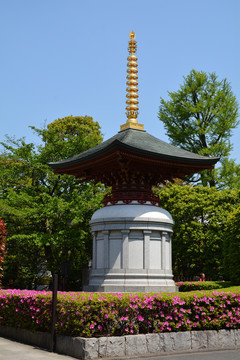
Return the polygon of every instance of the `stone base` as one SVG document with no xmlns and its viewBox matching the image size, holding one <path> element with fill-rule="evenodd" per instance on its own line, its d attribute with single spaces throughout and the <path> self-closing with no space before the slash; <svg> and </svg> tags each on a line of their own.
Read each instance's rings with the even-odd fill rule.
<svg viewBox="0 0 240 360">
<path fill-rule="evenodd" d="M 151 293 L 177 292 L 178 291 L 178 287 L 174 285 L 170 286 L 130 286 L 121 286 L 107 285 L 103 285 L 101 286 L 86 286 L 84 287 L 84 291 L 89 292 L 98 292 L 119 293 L 123 293 L 121 292 L 128 293 L 140 293 L 144 292 Z"/>
<path fill-rule="evenodd" d="M 173 280 L 173 276 L 170 270 L 167 271 L 150 269 L 92 269 L 90 275 L 89 285 L 84 287 L 84 291 L 96 292 L 152 292 L 156 293 L 163 292 L 174 292 L 179 291 Z"/>
<path fill-rule="evenodd" d="M 89 279 L 89 284 L 84 289 L 85 291 L 114 292 L 173 292 L 177 291 L 172 275 L 171 243 L 173 220 L 170 214 L 165 210 L 155 206 L 149 205 L 123 205 L 107 206 L 98 210 L 94 213 L 90 222 L 93 238 L 93 250 L 92 267 Z"/>
</svg>

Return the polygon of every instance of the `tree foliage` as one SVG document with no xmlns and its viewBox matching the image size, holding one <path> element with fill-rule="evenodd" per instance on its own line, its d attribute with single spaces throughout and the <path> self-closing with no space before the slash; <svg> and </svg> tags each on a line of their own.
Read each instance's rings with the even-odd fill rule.
<svg viewBox="0 0 240 360">
<path fill-rule="evenodd" d="M 6 234 L 7 236 L 6 226 L 3 220 L 1 218 L 0 221 L 0 288 L 1 286 L 1 282 L 3 267 L 4 255 L 5 257 L 6 252 L 5 248 L 6 244 Z"/>
<path fill-rule="evenodd" d="M 170 99 L 167 101 L 161 98 L 158 116 L 163 123 L 167 134 L 173 144 L 186 150 L 206 156 L 217 157 L 221 157 L 221 161 L 228 159 L 232 146 L 230 139 L 232 134 L 232 130 L 239 124 L 238 117 L 239 106 L 236 97 L 233 95 L 230 84 L 226 79 L 219 81 L 215 73 L 206 73 L 202 71 L 198 72 L 193 69 L 188 76 L 184 77 L 184 81 L 179 90 L 175 92 L 168 92 Z M 208 170 L 203 172 L 196 178 L 191 180 L 199 183 L 202 185 L 217 186 L 219 178 L 224 183 L 223 174 L 218 173 L 220 171 Z M 228 186 L 230 179 L 226 177 L 225 186 Z"/>
<path fill-rule="evenodd" d="M 173 217 L 174 221 L 173 250 L 173 271 L 175 275 L 187 277 L 199 276 L 203 272 L 209 278 L 216 280 L 224 274 L 223 253 L 223 244 L 226 234 L 226 227 L 229 214 L 234 207 L 237 207 L 240 199 L 240 191 L 236 190 L 224 190 L 220 191 L 215 188 L 204 187 L 200 186 L 193 187 L 189 186 L 169 185 L 168 187 L 162 188 L 159 192 L 161 206 L 169 211 Z"/>
<path fill-rule="evenodd" d="M 3 144 L 5 151 L 0 158 L 0 210 L 7 222 L 9 235 L 8 244 L 8 254 L 4 278 L 7 283 L 11 280 L 20 281 L 22 287 L 36 283 L 36 277 L 43 266 L 52 272 L 60 269 L 62 262 L 67 261 L 71 263 L 71 271 L 69 279 L 73 281 L 81 279 L 80 269 L 89 259 L 91 252 L 91 238 L 89 226 L 89 221 L 93 212 L 101 206 L 101 202 L 104 195 L 104 187 L 100 184 L 96 185 L 92 182 L 80 184 L 73 176 L 65 175 L 55 175 L 48 165 L 49 161 L 56 161 L 89 149 L 102 141 L 99 124 L 90 117 L 76 117 L 70 116 L 53 122 L 44 129 L 31 128 L 38 134 L 42 141 L 41 146 L 36 146 L 32 143 L 26 143 L 24 139 L 16 140 L 8 138 Z M 15 272 L 15 279 L 11 278 L 13 271 L 12 264 L 14 263 L 19 273 Z M 25 250 L 26 256 L 22 256 Z"/>
<path fill-rule="evenodd" d="M 38 129 L 34 127 L 30 127 L 41 137 L 44 146 L 40 146 L 40 159 L 42 163 L 47 163 L 51 161 L 53 162 L 73 156 L 89 149 L 100 143 L 103 139 L 98 122 L 93 121 L 91 116 L 77 117 L 69 116 L 61 119 L 58 119 L 47 125 L 47 129 Z"/>
<path fill-rule="evenodd" d="M 238 207 L 232 211 L 228 218 L 226 235 L 224 241 L 224 260 L 225 276 L 231 280 L 235 285 L 240 285 L 240 260 L 239 262 L 240 256 L 240 207 Z"/>
<path fill-rule="evenodd" d="M 218 189 L 223 189 L 227 187 L 229 189 L 240 189 L 240 165 L 235 163 L 236 162 L 232 159 L 224 158 L 221 163 L 221 167 L 218 170 Z"/>
</svg>

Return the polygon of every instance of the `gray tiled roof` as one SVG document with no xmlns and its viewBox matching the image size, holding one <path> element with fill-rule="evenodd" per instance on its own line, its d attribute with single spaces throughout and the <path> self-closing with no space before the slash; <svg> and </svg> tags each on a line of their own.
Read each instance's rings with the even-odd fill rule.
<svg viewBox="0 0 240 360">
<path fill-rule="evenodd" d="M 167 143 L 157 138 L 142 130 L 130 129 L 130 128 L 119 132 L 114 136 L 100 144 L 82 153 L 62 161 L 51 163 L 49 164 L 53 169 L 62 168 L 83 162 L 96 158 L 116 148 L 128 150 L 131 152 L 161 159 L 172 160 L 179 162 L 195 163 L 195 164 L 199 163 L 209 165 L 215 164 L 220 159 L 216 157 L 213 158 L 202 156 L 182 149 Z"/>
</svg>

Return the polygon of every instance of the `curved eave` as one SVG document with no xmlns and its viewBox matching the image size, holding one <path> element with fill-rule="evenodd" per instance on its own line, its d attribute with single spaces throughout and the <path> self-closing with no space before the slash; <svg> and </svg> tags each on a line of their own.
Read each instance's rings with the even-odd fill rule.
<svg viewBox="0 0 240 360">
<path fill-rule="evenodd" d="M 124 162 L 124 166 L 127 171 L 140 171 L 151 174 L 158 177 L 160 182 L 174 178 L 183 178 L 187 175 L 190 175 L 206 169 L 212 169 L 216 160 L 209 162 L 194 161 L 191 159 L 187 162 L 182 159 L 177 159 L 173 157 L 167 156 L 161 158 L 156 156 L 151 156 L 137 152 L 129 151 L 128 147 L 118 147 L 112 148 L 91 160 L 66 164 L 63 168 L 62 166 L 54 169 L 54 173 L 59 174 L 68 174 L 83 179 L 81 181 L 93 179 L 104 182 L 103 180 L 108 173 L 122 171 L 122 165 Z"/>
<path fill-rule="evenodd" d="M 142 156 L 142 157 L 161 161 L 165 162 L 182 163 L 194 165 L 206 166 L 206 169 L 215 165 L 219 159 L 219 157 L 211 158 L 195 155 L 195 157 L 189 157 L 177 156 L 165 154 L 160 154 L 146 150 L 141 149 L 125 144 L 118 140 L 115 140 L 107 146 L 98 151 L 91 152 L 91 149 L 83 153 L 68 159 L 58 162 L 48 164 L 56 173 L 64 173 L 64 169 L 71 168 L 76 168 L 76 166 L 83 167 L 91 167 L 91 162 L 95 163 L 109 154 L 119 151 L 126 151 L 134 155 Z"/>
</svg>

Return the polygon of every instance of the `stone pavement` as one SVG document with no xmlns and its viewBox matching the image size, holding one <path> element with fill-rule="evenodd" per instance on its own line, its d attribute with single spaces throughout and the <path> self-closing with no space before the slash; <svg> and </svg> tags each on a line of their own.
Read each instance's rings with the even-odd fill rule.
<svg viewBox="0 0 240 360">
<path fill-rule="evenodd" d="M 229 349 L 231 350 L 226 350 L 212 351 L 208 350 L 208 351 L 204 350 L 200 352 L 192 352 L 175 354 L 171 353 L 167 354 L 163 354 L 156 356 L 157 355 L 153 355 L 146 357 L 129 357 L 126 359 L 117 359 L 120 360 L 240 360 L 240 350 L 238 349 Z M 105 359 L 108 360 L 115 360 L 113 359 Z"/>
<path fill-rule="evenodd" d="M 74 358 L 64 355 L 53 353 L 47 351 L 36 347 L 23 344 L 18 342 L 3 338 L 0 338 L 0 360 L 74 360 Z M 184 353 L 172 354 L 167 354 L 144 356 L 140 356 L 140 355 L 133 357 L 118 358 L 118 360 L 240 360 L 240 349 L 224 349 L 226 350 L 212 351 L 190 352 Z M 112 360 L 109 357 L 108 360 Z"/>
<path fill-rule="evenodd" d="M 49 352 L 46 350 L 35 347 L 36 346 L 27 345 L 14 341 L 0 337 L 0 360 L 73 360 L 73 358 L 68 356 Z"/>
</svg>

